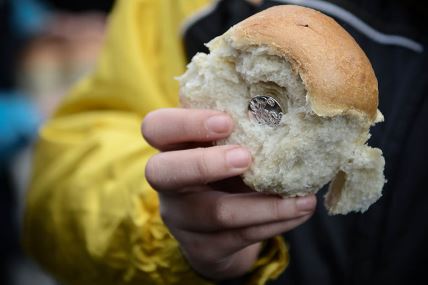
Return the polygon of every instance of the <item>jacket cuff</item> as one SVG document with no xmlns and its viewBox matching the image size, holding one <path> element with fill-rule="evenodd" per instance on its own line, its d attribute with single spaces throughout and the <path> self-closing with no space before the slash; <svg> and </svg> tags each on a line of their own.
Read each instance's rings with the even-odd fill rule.
<svg viewBox="0 0 428 285">
<path fill-rule="evenodd" d="M 277 236 L 273 238 L 268 240 L 264 244 L 263 249 L 259 258 L 253 266 L 250 275 L 249 273 L 248 281 L 243 284 L 250 285 L 264 285 L 267 281 L 277 279 L 285 270 L 289 263 L 289 259 L 288 248 L 283 237 L 281 236 Z"/>
</svg>

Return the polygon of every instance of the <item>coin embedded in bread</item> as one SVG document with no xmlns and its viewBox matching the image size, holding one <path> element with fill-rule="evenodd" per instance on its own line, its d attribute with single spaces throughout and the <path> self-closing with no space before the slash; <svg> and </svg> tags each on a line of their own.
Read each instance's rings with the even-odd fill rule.
<svg viewBox="0 0 428 285">
<path fill-rule="evenodd" d="M 383 173 L 385 162 L 380 149 L 368 146 L 369 127 L 384 120 L 378 108 L 378 86 L 376 77 L 368 58 L 352 37 L 330 17 L 312 9 L 291 5 L 282 5 L 265 10 L 239 23 L 207 44 L 210 54 L 200 53 L 194 56 L 185 73 L 179 78 L 181 104 L 186 108 L 214 109 L 228 113 L 235 122 L 235 129 L 227 139 L 215 143 L 220 144 L 238 144 L 246 146 L 253 156 L 253 164 L 243 175 L 244 182 L 255 191 L 280 194 L 286 197 L 302 196 L 319 191 L 326 184 L 331 183 L 325 199 L 325 204 L 330 214 L 345 214 L 352 211 L 363 212 L 372 204 L 380 198 L 385 180 Z"/>
</svg>

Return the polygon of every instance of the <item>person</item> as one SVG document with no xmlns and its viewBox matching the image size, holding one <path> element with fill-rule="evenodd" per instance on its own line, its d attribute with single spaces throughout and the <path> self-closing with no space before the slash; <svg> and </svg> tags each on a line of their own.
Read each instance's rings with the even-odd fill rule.
<svg viewBox="0 0 428 285">
<path fill-rule="evenodd" d="M 426 77 L 428 65 L 423 19 L 415 16 L 425 11 L 416 8 L 417 1 L 331 1 L 311 0 L 261 1 L 234 0 L 209 2 L 201 0 L 161 1 L 119 0 L 111 17 L 106 45 L 95 73 L 78 85 L 42 130 L 34 160 L 34 173 L 25 215 L 24 242 L 29 253 L 35 258 L 63 284 L 264 284 L 403 284 L 411 280 L 428 281 L 425 271 L 428 257 L 425 243 L 428 233 L 428 225 L 422 220 L 427 214 L 426 170 L 424 162 L 427 158 L 425 123 L 428 115 L 426 95 L 428 90 Z M 298 4 L 317 9 L 333 17 L 351 33 L 370 58 L 379 81 L 380 107 L 387 121 L 373 128 L 370 144 L 383 150 L 386 161 L 385 175 L 388 180 L 382 198 L 365 213 L 330 217 L 313 196 L 284 199 L 248 192 L 238 177 L 252 162 L 247 150 L 240 146 L 214 147 L 210 142 L 227 136 L 234 127 L 227 114 L 206 110 L 184 110 L 178 108 L 178 84 L 172 79 L 184 71 L 186 62 L 197 52 L 207 51 L 203 44 L 241 20 L 265 8 L 280 4 Z"/>
</svg>

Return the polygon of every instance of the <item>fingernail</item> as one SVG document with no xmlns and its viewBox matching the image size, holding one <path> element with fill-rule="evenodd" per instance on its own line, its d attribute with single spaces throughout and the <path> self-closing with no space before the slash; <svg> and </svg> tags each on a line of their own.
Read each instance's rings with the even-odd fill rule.
<svg viewBox="0 0 428 285">
<path fill-rule="evenodd" d="M 227 133 L 229 132 L 231 125 L 230 118 L 225 115 L 215 115 L 208 118 L 205 123 L 207 130 L 213 133 L 221 133 L 219 134 Z"/>
<path fill-rule="evenodd" d="M 226 160 L 229 166 L 233 168 L 247 168 L 249 165 L 251 161 L 251 157 L 249 151 L 242 148 L 235 148 L 228 151 L 227 150 L 226 156 Z"/>
<path fill-rule="evenodd" d="M 300 211 L 311 211 L 314 209 L 316 201 L 316 200 L 313 195 L 309 196 L 299 197 L 296 202 L 297 209 Z"/>
</svg>

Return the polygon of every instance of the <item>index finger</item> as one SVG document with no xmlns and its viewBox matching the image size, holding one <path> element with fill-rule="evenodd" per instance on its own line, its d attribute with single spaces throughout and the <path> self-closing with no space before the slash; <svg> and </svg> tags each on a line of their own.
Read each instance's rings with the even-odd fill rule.
<svg viewBox="0 0 428 285">
<path fill-rule="evenodd" d="M 159 192 L 173 192 L 182 191 L 188 187 L 198 186 L 235 176 L 240 175 L 247 170 L 251 163 L 251 155 L 247 149 L 234 145 L 227 145 L 211 147 L 176 151 L 164 152 L 152 156 L 147 163 L 145 171 L 145 176 L 150 185 Z"/>
<path fill-rule="evenodd" d="M 176 148 L 175 146 L 191 142 L 207 142 L 222 139 L 228 136 L 231 132 L 233 128 L 233 121 L 227 114 L 217 111 L 209 110 L 169 108 L 167 109 L 160 109 L 147 114 L 143 121 L 141 129 L 143 136 L 149 144 L 160 150 L 168 150 Z"/>
</svg>

